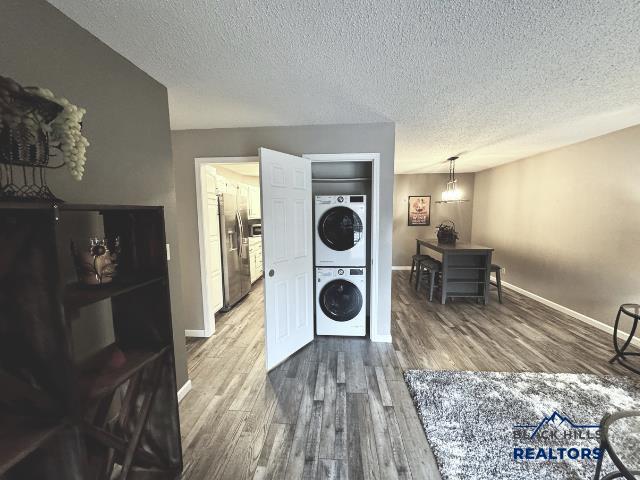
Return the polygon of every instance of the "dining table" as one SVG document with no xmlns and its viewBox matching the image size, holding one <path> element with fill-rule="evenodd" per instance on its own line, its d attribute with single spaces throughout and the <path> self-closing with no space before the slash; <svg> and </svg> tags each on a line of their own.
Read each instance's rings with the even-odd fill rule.
<svg viewBox="0 0 640 480">
<path fill-rule="evenodd" d="M 486 306 L 489 302 L 490 277 L 493 248 L 465 242 L 457 241 L 452 244 L 441 243 L 435 238 L 429 239 L 416 238 L 416 255 L 428 254 L 441 262 L 441 303 L 446 304 L 447 299 L 460 297 L 467 298 L 474 298 L 478 301 L 482 301 Z"/>
</svg>

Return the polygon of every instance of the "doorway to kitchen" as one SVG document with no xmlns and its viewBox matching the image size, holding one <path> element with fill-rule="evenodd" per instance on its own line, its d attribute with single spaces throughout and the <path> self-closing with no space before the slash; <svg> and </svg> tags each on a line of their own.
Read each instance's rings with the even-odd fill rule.
<svg viewBox="0 0 640 480">
<path fill-rule="evenodd" d="M 259 282 L 263 275 L 261 224 L 260 182 L 258 157 L 224 157 L 196 160 L 196 186 L 200 251 L 201 277 L 204 319 L 204 330 L 200 332 L 187 332 L 188 336 L 210 336 L 215 330 L 215 317 L 217 313 L 230 311 L 243 300 Z"/>
</svg>

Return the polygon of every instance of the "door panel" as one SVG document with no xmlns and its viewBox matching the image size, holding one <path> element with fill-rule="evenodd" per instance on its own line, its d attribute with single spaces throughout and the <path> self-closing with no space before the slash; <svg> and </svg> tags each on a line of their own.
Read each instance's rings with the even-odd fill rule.
<svg viewBox="0 0 640 480">
<path fill-rule="evenodd" d="M 269 223 L 272 224 L 272 228 L 273 232 L 270 232 L 270 236 L 272 236 L 274 241 L 274 246 L 285 246 L 288 238 L 293 238 L 287 236 L 287 210 L 286 199 L 280 198 L 273 198 L 271 201 L 271 208 L 270 213 L 272 218 L 270 218 Z M 270 252 L 272 265 L 287 261 L 286 248 L 275 248 L 274 252 Z M 265 236 L 263 230 L 263 243 Z M 277 192 L 281 194 L 284 192 Z"/>
<path fill-rule="evenodd" d="M 277 340 L 281 341 L 289 336 L 289 330 L 288 325 L 289 317 L 288 304 L 287 300 L 288 296 L 287 280 L 275 281 L 275 289 L 276 295 L 275 310 L 277 321 Z"/>
<path fill-rule="evenodd" d="M 217 284 L 220 288 L 219 289 L 215 288 L 210 289 L 209 304 L 212 311 L 215 312 L 219 311 L 223 305 L 222 282 L 222 276 L 220 271 L 212 274 L 211 279 L 211 285 L 216 286 Z"/>
<path fill-rule="evenodd" d="M 210 320 L 213 325 L 214 321 L 213 315 L 223 307 L 223 287 L 221 259 L 218 204 L 218 199 L 216 193 L 216 177 L 212 168 L 204 166 L 204 187 L 203 191 L 205 207 L 205 228 L 206 244 L 205 263 L 207 283 L 207 298 L 208 310 L 207 314 L 212 317 Z"/>
<path fill-rule="evenodd" d="M 308 275 L 301 274 L 296 277 L 295 287 L 296 286 L 296 304 L 297 309 L 295 312 L 296 324 L 297 328 L 303 328 L 308 323 L 312 323 L 312 319 L 308 318 L 309 312 L 305 307 L 306 297 L 307 292 L 310 288 Z"/>
<path fill-rule="evenodd" d="M 210 257 L 211 263 L 211 273 L 221 273 L 222 268 L 221 261 L 221 257 L 219 253 L 217 255 L 212 252 Z M 208 247 L 209 251 L 214 252 L 219 251 L 220 248 L 219 239 L 215 238 L 211 238 L 209 242 Z M 222 286 L 220 283 L 220 287 Z"/>
<path fill-rule="evenodd" d="M 305 202 L 299 199 L 293 202 L 293 213 L 294 229 L 302 229 L 308 223 L 310 223 L 310 219 L 305 218 L 307 214 L 307 210 Z M 297 236 L 292 239 L 294 244 L 293 253 L 295 258 L 302 258 L 309 255 L 308 246 L 310 239 L 306 236 Z"/>
<path fill-rule="evenodd" d="M 266 361 L 267 369 L 271 369 L 313 340 L 313 271 L 311 241 L 313 230 L 311 215 L 311 167 L 308 159 L 260 148 L 260 157 L 263 259 L 264 264 Z"/>
</svg>

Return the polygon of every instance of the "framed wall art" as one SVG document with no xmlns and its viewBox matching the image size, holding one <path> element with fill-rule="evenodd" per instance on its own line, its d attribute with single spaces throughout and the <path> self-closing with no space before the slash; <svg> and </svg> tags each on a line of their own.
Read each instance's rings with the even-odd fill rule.
<svg viewBox="0 0 640 480">
<path fill-rule="evenodd" d="M 408 226 L 430 226 L 430 216 L 431 198 L 430 194 L 425 196 L 408 196 Z"/>
</svg>

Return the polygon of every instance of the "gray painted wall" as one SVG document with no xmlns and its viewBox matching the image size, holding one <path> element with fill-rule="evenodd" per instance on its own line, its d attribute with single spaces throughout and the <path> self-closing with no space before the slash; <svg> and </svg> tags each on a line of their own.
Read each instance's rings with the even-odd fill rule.
<svg viewBox="0 0 640 480">
<path fill-rule="evenodd" d="M 391 269 L 393 190 L 395 128 L 392 123 L 379 124 L 301 126 L 173 131 L 172 138 L 176 186 L 177 214 L 182 264 L 183 294 L 185 301 L 185 329 L 203 329 L 203 320 L 197 223 L 194 159 L 198 157 L 237 156 L 257 156 L 259 146 L 296 155 L 316 153 L 334 153 L 379 152 L 381 156 L 381 194 L 379 262 L 379 283 L 380 291 L 378 307 L 380 321 L 378 334 L 390 334 L 391 290 Z"/>
<path fill-rule="evenodd" d="M 43 0 L 3 0 L 0 18 L 0 74 L 11 77 L 23 85 L 34 85 L 50 88 L 56 95 L 67 97 L 70 101 L 87 109 L 82 130 L 92 145 L 88 149 L 85 177 L 82 182 L 75 181 L 63 170 L 52 172 L 49 178 L 53 191 L 67 202 L 165 205 L 168 241 L 173 245 L 170 273 L 178 386 L 187 380 L 180 280 L 180 258 L 175 221 L 175 201 L 166 88 L 108 47 Z"/>
<path fill-rule="evenodd" d="M 441 199 L 441 194 L 448 180 L 448 174 L 401 174 L 395 175 L 393 233 L 393 266 L 406 266 L 411 265 L 411 256 L 415 253 L 416 245 L 416 238 L 434 238 L 436 234 L 435 229 L 439 224 L 448 219 L 454 221 L 461 240 L 466 241 L 471 240 L 474 185 L 474 173 L 456 174 L 459 187 L 470 201 L 458 204 L 437 204 L 436 201 Z M 410 196 L 431 195 L 431 226 L 408 226 L 408 198 Z"/>
<path fill-rule="evenodd" d="M 494 261 L 507 268 L 504 280 L 611 326 L 620 303 L 640 301 L 640 284 L 637 277 L 640 264 L 640 162 L 637 155 L 640 150 L 640 125 L 485 171 L 476 174 L 472 240 L 495 248 Z"/>
</svg>

